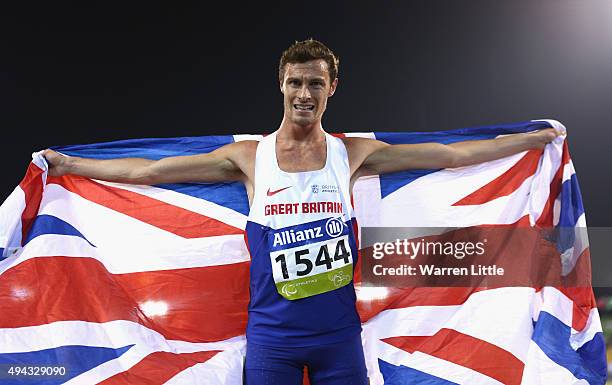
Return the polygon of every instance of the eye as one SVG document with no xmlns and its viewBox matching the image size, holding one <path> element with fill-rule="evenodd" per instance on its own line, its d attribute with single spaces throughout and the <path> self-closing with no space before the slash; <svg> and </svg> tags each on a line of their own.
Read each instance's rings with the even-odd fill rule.
<svg viewBox="0 0 612 385">
<path fill-rule="evenodd" d="M 319 81 L 314 81 L 316 82 L 312 82 L 311 84 L 316 87 L 322 87 L 324 86 L 323 82 Z"/>
<path fill-rule="evenodd" d="M 288 79 L 288 84 L 293 86 L 298 85 L 299 85 L 299 84 L 298 80 L 294 79 L 290 79 L 289 81 Z"/>
</svg>

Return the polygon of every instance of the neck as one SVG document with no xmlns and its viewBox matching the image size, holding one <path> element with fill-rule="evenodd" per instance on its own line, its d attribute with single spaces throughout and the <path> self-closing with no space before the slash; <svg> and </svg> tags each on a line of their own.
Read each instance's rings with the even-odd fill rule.
<svg viewBox="0 0 612 385">
<path fill-rule="evenodd" d="M 277 137 L 286 140 L 307 141 L 320 139 L 325 135 L 320 120 L 318 120 L 309 125 L 304 126 L 296 124 L 290 121 L 285 116 L 278 130 Z"/>
</svg>

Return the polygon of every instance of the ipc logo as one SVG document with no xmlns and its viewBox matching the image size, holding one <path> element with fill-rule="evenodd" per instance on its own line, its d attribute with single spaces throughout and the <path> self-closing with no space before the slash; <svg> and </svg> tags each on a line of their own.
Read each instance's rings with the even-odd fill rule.
<svg viewBox="0 0 612 385">
<path fill-rule="evenodd" d="M 286 283 L 288 284 L 283 285 L 281 289 L 281 293 L 285 295 L 287 297 L 291 297 L 291 296 L 296 294 L 297 293 L 297 289 L 294 284 L 290 283 Z"/>
<path fill-rule="evenodd" d="M 336 237 L 340 236 L 343 232 L 343 229 L 346 224 L 338 218 L 331 218 L 327 220 L 325 227 L 327 234 L 331 237 Z"/>
</svg>

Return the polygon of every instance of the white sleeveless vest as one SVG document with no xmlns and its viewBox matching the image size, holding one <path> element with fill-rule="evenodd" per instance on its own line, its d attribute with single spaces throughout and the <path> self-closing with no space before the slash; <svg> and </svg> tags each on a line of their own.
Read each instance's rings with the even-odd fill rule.
<svg viewBox="0 0 612 385">
<path fill-rule="evenodd" d="M 354 214 L 350 197 L 350 171 L 346 149 L 342 140 L 326 133 L 326 163 L 322 169 L 304 172 L 286 172 L 280 169 L 276 156 L 276 132 L 261 140 L 257 148 L 253 197 L 246 230 L 247 241 L 251 255 L 251 297 L 247 335 L 250 341 L 267 345 L 310 345 L 336 342 L 360 332 L 360 323 L 355 307 L 355 294 L 352 282 L 354 266 L 357 260 Z"/>
</svg>

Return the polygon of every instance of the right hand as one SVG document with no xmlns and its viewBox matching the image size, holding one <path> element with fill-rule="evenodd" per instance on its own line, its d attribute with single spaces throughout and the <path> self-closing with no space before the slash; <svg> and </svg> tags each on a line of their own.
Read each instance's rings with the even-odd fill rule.
<svg viewBox="0 0 612 385">
<path fill-rule="evenodd" d="M 565 130 L 558 130 L 554 128 L 550 127 L 550 128 L 543 129 L 533 132 L 527 133 L 532 140 L 533 144 L 532 148 L 539 149 L 544 149 L 545 145 L 553 141 L 556 137 L 566 135 Z"/>
<path fill-rule="evenodd" d="M 45 158 L 49 166 L 49 176 L 61 176 L 65 175 L 69 173 L 68 165 L 69 157 L 61 154 L 53 150 L 47 149 L 42 154 Z"/>
</svg>

